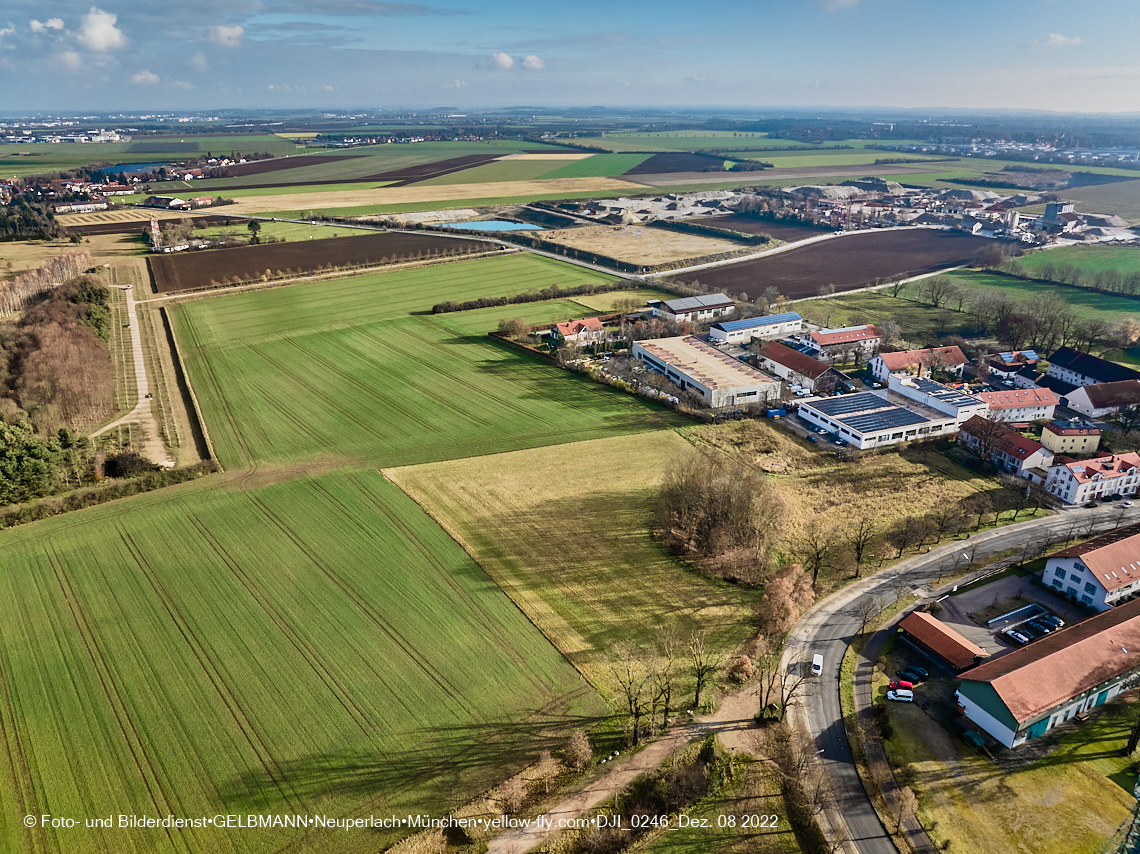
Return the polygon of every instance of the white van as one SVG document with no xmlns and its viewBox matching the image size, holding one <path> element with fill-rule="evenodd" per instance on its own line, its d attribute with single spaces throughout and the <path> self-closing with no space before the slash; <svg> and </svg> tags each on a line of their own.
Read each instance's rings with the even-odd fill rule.
<svg viewBox="0 0 1140 854">
<path fill-rule="evenodd" d="M 815 654 L 812 660 L 811 669 L 812 675 L 821 675 L 823 667 L 823 656 L 819 654 Z"/>
<path fill-rule="evenodd" d="M 902 702 L 913 702 L 914 698 L 913 691 L 904 689 L 897 689 L 899 690 L 887 691 L 887 699 L 890 700 Z"/>
</svg>

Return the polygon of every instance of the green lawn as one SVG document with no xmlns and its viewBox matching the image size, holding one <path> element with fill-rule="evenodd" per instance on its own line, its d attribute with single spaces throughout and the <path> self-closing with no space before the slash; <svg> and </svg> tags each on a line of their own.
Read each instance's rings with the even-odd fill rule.
<svg viewBox="0 0 1140 854">
<path fill-rule="evenodd" d="M 923 340 L 925 335 L 944 330 L 946 334 L 968 334 L 974 331 L 971 319 L 947 308 L 938 309 L 909 300 L 890 296 L 887 289 L 831 297 L 825 300 L 805 300 L 792 303 L 791 307 L 808 320 L 826 326 L 835 327 L 875 323 L 891 320 L 898 322 L 904 338 L 915 342 Z"/>
<path fill-rule="evenodd" d="M 455 542 L 380 473 L 339 471 L 273 483 L 274 476 L 231 479 L 232 486 L 197 482 L 15 530 L 4 535 L 2 665 L 0 720 L 7 744 L 0 792 L 11 813 L 77 817 L 78 830 L 28 830 L 16 819 L 0 823 L 0 850 L 77 852 L 273 852 L 291 844 L 316 852 L 374 851 L 402 833 L 216 829 L 84 831 L 82 818 L 123 814 L 194 816 L 254 812 L 319 813 L 342 816 L 445 811 L 454 798 L 473 795 L 525 762 L 575 722 L 605 712 L 595 694 Z"/>
<path fill-rule="evenodd" d="M 1044 283 L 1019 280 L 1015 278 L 971 271 L 957 271 L 947 274 L 958 285 L 970 291 L 986 288 L 1000 288 L 1003 293 L 1028 304 L 1037 297 L 1046 293 L 1057 293 L 1069 304 L 1077 317 L 1083 320 L 1098 319 L 1115 326 L 1126 318 L 1140 316 L 1140 300 L 1108 294 L 1097 293 L 1087 289 L 1052 285 Z"/>
<path fill-rule="evenodd" d="M 1036 251 L 1017 259 L 1025 271 L 1032 275 L 1039 271 L 1044 264 L 1051 263 L 1055 265 L 1070 264 L 1094 273 L 1104 270 L 1116 270 L 1124 274 L 1140 271 L 1140 247 L 1132 246 L 1075 245 Z"/>
</svg>

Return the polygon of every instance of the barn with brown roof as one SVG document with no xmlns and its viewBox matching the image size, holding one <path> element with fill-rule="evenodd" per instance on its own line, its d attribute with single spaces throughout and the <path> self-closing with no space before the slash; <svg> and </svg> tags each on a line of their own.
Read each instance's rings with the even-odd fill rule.
<svg viewBox="0 0 1140 854">
<path fill-rule="evenodd" d="M 961 683 L 956 695 L 960 712 L 1004 746 L 1015 747 L 1088 710 L 1110 700 L 1122 691 L 1125 682 L 1140 671 L 1140 600 L 1130 602 L 1050 634 L 1034 642 L 960 674 Z"/>
<path fill-rule="evenodd" d="M 982 659 L 989 657 L 990 653 L 970 641 L 952 628 L 926 612 L 916 611 L 908 615 L 899 623 L 898 627 L 905 637 L 921 649 L 944 663 L 953 670 L 958 671 L 972 667 Z"/>
</svg>

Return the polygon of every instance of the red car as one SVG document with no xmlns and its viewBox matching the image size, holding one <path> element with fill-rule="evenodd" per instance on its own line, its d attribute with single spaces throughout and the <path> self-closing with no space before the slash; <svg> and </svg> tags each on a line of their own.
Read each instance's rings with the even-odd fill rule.
<svg viewBox="0 0 1140 854">
<path fill-rule="evenodd" d="M 899 680 L 895 681 L 892 681 L 889 686 L 889 690 L 913 690 L 914 686 L 913 683 L 905 680 Z"/>
</svg>

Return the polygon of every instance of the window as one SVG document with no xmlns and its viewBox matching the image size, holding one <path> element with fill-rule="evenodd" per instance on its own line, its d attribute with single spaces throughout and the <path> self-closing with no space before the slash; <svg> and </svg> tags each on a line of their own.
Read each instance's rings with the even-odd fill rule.
<svg viewBox="0 0 1140 854">
<path fill-rule="evenodd" d="M 1072 597 L 1076 596 L 1078 591 L 1073 587 L 1067 587 L 1066 590 L 1066 594 Z"/>
<path fill-rule="evenodd" d="M 1081 602 L 1087 604 L 1092 604 L 1092 598 L 1088 595 L 1081 595 Z"/>
<path fill-rule="evenodd" d="M 1065 579 L 1067 576 L 1066 571 L 1058 567 L 1055 571 L 1055 575 L 1057 579 Z"/>
<path fill-rule="evenodd" d="M 1052 585 L 1059 590 L 1063 587 L 1061 580 L 1057 579 L 1053 579 Z"/>
<path fill-rule="evenodd" d="M 1096 585 L 1090 582 L 1091 583 L 1085 583 L 1084 588 L 1085 592 L 1092 594 L 1092 593 L 1096 593 L 1097 589 Z"/>
</svg>

